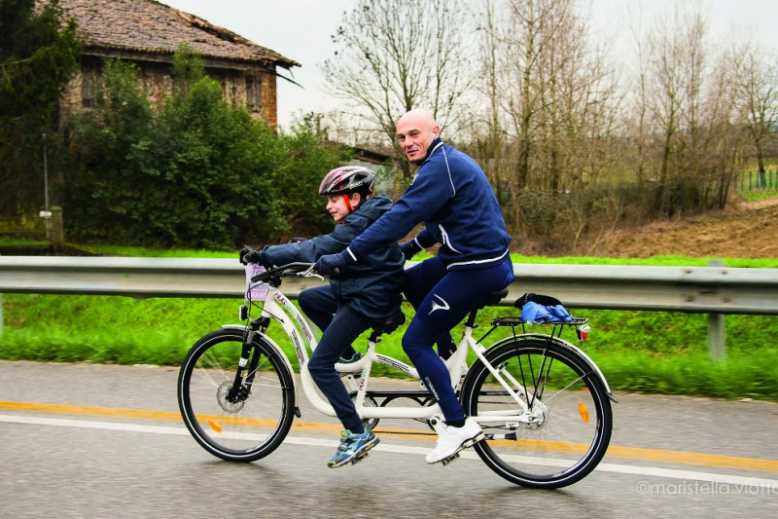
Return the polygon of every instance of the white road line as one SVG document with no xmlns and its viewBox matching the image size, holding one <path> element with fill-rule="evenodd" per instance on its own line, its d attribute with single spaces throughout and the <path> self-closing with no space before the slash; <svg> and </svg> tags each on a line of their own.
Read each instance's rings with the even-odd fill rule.
<svg viewBox="0 0 778 519">
<path fill-rule="evenodd" d="M 773 491 L 778 491 L 778 479 L 759 478 L 707 472 L 692 471 L 645 466 L 633 466 L 622 464 L 602 463 L 597 467 L 596 472 L 616 473 L 643 476 L 650 476 L 661 478 L 702 481 L 741 486 L 764 488 Z M 42 425 L 143 433 L 180 435 L 189 436 L 188 430 L 182 427 L 142 425 L 129 423 L 66 419 L 22 415 L 0 414 L 0 423 Z M 429 447 L 417 447 L 398 444 L 381 443 L 373 450 L 392 453 L 421 455 L 428 453 Z M 288 436 L 283 443 L 307 446 L 332 448 L 337 445 L 337 441 L 310 437 Z M 521 456 L 509 456 L 512 460 L 532 464 L 540 464 L 543 460 Z M 478 460 L 478 456 L 472 452 L 464 452 L 460 454 L 463 459 Z"/>
</svg>

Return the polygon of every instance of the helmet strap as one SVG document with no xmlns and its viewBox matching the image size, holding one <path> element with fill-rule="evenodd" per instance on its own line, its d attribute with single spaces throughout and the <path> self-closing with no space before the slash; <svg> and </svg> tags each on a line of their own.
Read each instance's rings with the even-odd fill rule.
<svg viewBox="0 0 778 519">
<path fill-rule="evenodd" d="M 351 205 L 350 196 L 351 195 L 343 193 L 345 194 L 342 194 L 343 200 L 349 212 L 349 213 L 353 212 L 352 203 Z"/>
</svg>

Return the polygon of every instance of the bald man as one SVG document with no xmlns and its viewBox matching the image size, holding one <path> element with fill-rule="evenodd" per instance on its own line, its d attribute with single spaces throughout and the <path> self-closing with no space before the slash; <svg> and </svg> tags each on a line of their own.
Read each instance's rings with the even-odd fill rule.
<svg viewBox="0 0 778 519">
<path fill-rule="evenodd" d="M 442 359 L 433 351 L 432 344 L 450 342 L 450 330 L 491 293 L 503 289 L 513 281 L 513 270 L 509 255 L 510 237 L 506 229 L 499 205 L 484 173 L 474 159 L 440 140 L 440 128 L 429 111 L 413 110 L 402 116 L 396 123 L 396 137 L 408 160 L 419 167 L 413 182 L 391 209 L 353 240 L 345 252 L 321 257 L 315 267 L 326 274 L 344 266 L 365 261 L 370 251 L 389 245 L 405 236 L 417 224 L 424 222 L 426 226 L 413 240 L 402 245 L 407 260 L 421 249 L 440 243 L 438 255 L 407 270 L 406 295 L 417 311 L 403 338 L 403 348 L 416 367 L 422 380 L 437 400 L 447 424 L 438 430 L 437 446 L 425 457 L 428 464 L 450 459 L 460 450 L 473 444 L 484 437 L 476 420 L 466 417 L 452 387 L 450 375 Z"/>
</svg>

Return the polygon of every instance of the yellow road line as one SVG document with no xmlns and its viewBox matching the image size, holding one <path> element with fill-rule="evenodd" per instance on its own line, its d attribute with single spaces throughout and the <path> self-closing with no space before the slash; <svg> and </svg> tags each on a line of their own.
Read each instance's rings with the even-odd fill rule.
<svg viewBox="0 0 778 519">
<path fill-rule="evenodd" d="M 610 445 L 607 452 L 607 458 L 619 458 L 651 462 L 657 462 L 778 473 L 778 460 L 659 449 Z M 181 422 L 181 414 L 177 412 L 127 408 L 120 408 L 32 402 L 0 401 L 0 410 L 8 411 L 74 415 L 78 416 L 105 417 L 148 420 L 162 422 Z M 575 453 L 584 452 L 586 445 L 572 442 L 523 439 L 525 440 L 494 440 L 489 443 L 494 447 L 509 447 L 525 451 L 566 452 Z M 260 428 L 267 428 L 274 425 L 275 421 L 271 419 L 247 418 L 228 416 L 205 415 L 200 417 L 206 422 L 213 421 L 218 425 L 235 425 Z M 434 441 L 434 434 L 421 430 L 394 428 L 381 428 L 375 432 L 411 440 Z M 299 432 L 339 432 L 342 427 L 338 424 L 302 421 L 297 419 L 293 424 L 293 430 Z"/>
</svg>

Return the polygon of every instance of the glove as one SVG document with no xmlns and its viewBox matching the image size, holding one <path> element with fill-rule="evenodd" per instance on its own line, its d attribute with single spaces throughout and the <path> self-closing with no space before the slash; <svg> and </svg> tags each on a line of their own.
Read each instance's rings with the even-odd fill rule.
<svg viewBox="0 0 778 519">
<path fill-rule="evenodd" d="M 241 264 L 245 265 L 249 263 L 257 263 L 263 266 L 267 267 L 266 263 L 264 250 L 257 250 L 246 246 L 242 248 L 239 254 L 239 260 Z"/>
<path fill-rule="evenodd" d="M 356 262 L 351 254 L 350 255 L 347 249 L 338 253 L 321 256 L 316 262 L 314 266 L 314 270 L 323 275 L 339 274 L 343 267 L 356 263 Z"/>
<path fill-rule="evenodd" d="M 410 260 L 414 255 L 421 251 L 421 248 L 415 240 L 410 240 L 410 241 L 400 244 L 400 248 L 405 257 L 406 260 Z"/>
</svg>

